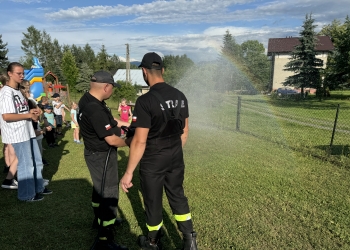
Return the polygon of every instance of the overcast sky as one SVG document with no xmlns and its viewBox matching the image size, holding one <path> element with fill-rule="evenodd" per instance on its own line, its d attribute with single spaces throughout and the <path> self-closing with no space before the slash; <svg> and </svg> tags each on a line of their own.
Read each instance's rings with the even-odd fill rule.
<svg viewBox="0 0 350 250">
<path fill-rule="evenodd" d="M 306 14 L 312 13 L 318 31 L 325 25 L 337 19 L 343 22 L 346 16 L 350 14 L 350 0 L 292 0 L 278 1 L 256 0 L 175 0 L 169 1 L 159 0 L 149 1 L 133 0 L 122 1 L 115 0 L 0 0 L 0 33 L 4 42 L 8 43 L 10 61 L 17 61 L 23 54 L 21 48 L 21 39 L 29 26 L 33 25 L 40 30 L 45 30 L 62 45 L 66 44 L 83 46 L 88 42 L 97 52 L 104 43 L 109 54 L 114 54 L 125 58 L 127 42 L 130 46 L 130 58 L 140 61 L 146 52 L 155 51 L 165 55 L 186 55 L 196 62 L 216 59 L 222 45 L 223 37 L 227 29 L 235 37 L 237 42 L 241 43 L 247 40 L 258 40 L 267 48 L 268 39 L 289 36 L 298 36 Z"/>
</svg>

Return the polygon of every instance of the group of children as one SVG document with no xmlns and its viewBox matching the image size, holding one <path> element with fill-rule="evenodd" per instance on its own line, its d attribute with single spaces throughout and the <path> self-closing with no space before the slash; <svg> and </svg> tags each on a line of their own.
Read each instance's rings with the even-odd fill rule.
<svg viewBox="0 0 350 250">
<path fill-rule="evenodd" d="M 42 133 L 45 134 L 45 138 L 48 146 L 53 147 L 59 146 L 55 143 L 57 136 L 62 136 L 62 128 L 63 124 L 69 125 L 73 130 L 73 138 L 75 143 L 81 144 L 79 136 L 79 127 L 77 121 L 76 114 L 77 116 L 77 110 L 78 106 L 76 102 L 72 102 L 72 105 L 70 110 L 66 107 L 60 99 L 60 94 L 56 93 L 52 95 L 53 100 L 51 106 L 49 103 L 49 99 L 43 95 L 39 104 L 38 105 L 41 109 L 42 114 L 41 121 L 43 125 L 43 129 Z M 65 110 L 70 111 L 71 119 L 70 123 L 66 123 L 65 114 Z"/>
</svg>

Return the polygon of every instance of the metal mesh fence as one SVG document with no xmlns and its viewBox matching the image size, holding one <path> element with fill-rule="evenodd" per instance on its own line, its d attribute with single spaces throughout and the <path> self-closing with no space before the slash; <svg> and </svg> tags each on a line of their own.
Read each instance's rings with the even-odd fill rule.
<svg viewBox="0 0 350 250">
<path fill-rule="evenodd" d="M 290 148 L 299 152 L 317 157 L 344 166 L 350 166 L 350 161 L 349 157 L 350 149 L 349 145 L 350 137 L 350 106 L 333 103 L 294 101 L 277 100 L 271 101 L 261 96 L 226 96 L 219 104 L 213 105 L 209 104 L 205 112 L 206 119 L 201 118 L 198 125 L 220 129 L 232 130 L 261 138 Z"/>
</svg>

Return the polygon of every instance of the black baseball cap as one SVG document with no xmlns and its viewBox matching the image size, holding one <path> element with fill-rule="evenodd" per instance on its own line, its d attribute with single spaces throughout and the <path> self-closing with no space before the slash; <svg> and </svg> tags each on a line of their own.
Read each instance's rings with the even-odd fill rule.
<svg viewBox="0 0 350 250">
<path fill-rule="evenodd" d="M 141 67 L 149 69 L 154 69 L 161 70 L 163 67 L 163 62 L 161 58 L 157 53 L 153 52 L 150 52 L 145 54 L 139 67 Z"/>
<path fill-rule="evenodd" d="M 53 106 L 49 105 L 45 105 L 44 108 L 45 109 L 53 109 Z"/>
<path fill-rule="evenodd" d="M 52 96 L 52 98 L 60 97 L 61 96 L 57 93 L 54 93 Z"/>
<path fill-rule="evenodd" d="M 91 82 L 107 83 L 111 84 L 115 87 L 121 87 L 121 85 L 115 82 L 112 75 L 108 72 L 104 71 L 98 71 L 94 73 L 94 74 L 91 78 Z"/>
</svg>

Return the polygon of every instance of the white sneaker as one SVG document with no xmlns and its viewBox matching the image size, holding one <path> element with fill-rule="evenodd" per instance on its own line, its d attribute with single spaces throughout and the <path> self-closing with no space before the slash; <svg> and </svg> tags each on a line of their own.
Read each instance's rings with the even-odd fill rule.
<svg viewBox="0 0 350 250">
<path fill-rule="evenodd" d="M 9 180 L 5 179 L 2 184 L 1 187 L 7 189 L 18 189 L 18 183 L 15 179 Z"/>
<path fill-rule="evenodd" d="M 43 179 L 43 185 L 44 187 L 48 185 L 49 184 L 49 180 L 47 179 Z"/>
</svg>

